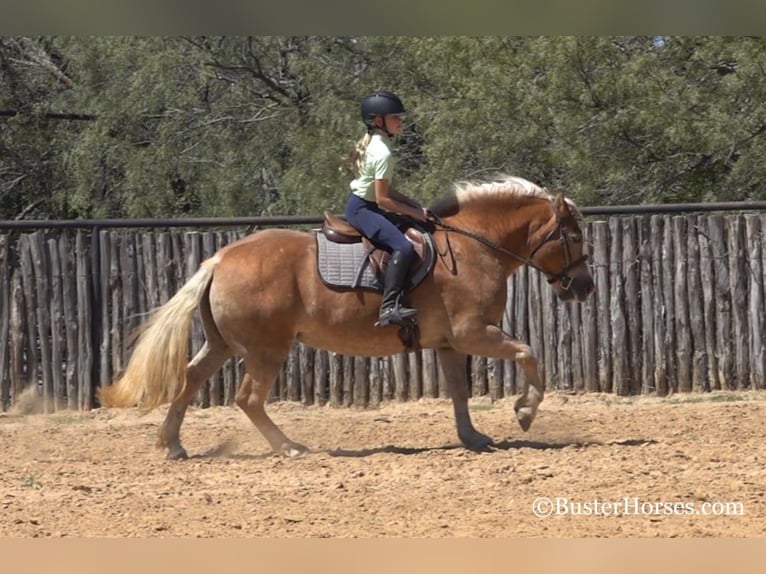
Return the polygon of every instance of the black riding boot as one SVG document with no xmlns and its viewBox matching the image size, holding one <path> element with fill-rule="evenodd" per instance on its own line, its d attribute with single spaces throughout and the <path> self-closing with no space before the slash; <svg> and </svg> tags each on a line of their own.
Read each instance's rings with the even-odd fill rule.
<svg viewBox="0 0 766 574">
<path fill-rule="evenodd" d="M 404 307 L 400 305 L 400 298 L 410 263 L 411 257 L 404 256 L 401 251 L 393 251 L 390 257 L 384 279 L 384 292 L 379 314 L 378 326 L 386 326 L 390 324 L 405 325 L 413 323 L 417 315 L 417 310 Z"/>
</svg>

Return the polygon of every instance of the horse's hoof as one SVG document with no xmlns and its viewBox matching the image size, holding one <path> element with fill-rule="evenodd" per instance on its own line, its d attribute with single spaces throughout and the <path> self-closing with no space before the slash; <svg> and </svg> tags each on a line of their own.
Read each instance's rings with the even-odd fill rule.
<svg viewBox="0 0 766 574">
<path fill-rule="evenodd" d="M 281 450 L 281 454 L 290 458 L 296 458 L 304 455 L 309 452 L 308 447 L 298 443 L 290 443 L 282 446 Z"/>
<path fill-rule="evenodd" d="M 476 433 L 469 436 L 463 436 L 459 437 L 463 445 L 468 449 L 475 452 L 488 452 L 493 445 L 495 444 L 492 438 L 479 432 L 474 432 Z"/>
<path fill-rule="evenodd" d="M 182 447 L 178 447 L 177 449 L 173 449 L 169 450 L 167 456 L 167 460 L 184 460 L 188 459 L 188 455 L 186 450 Z"/>
<path fill-rule="evenodd" d="M 532 408 L 528 407 L 522 407 L 516 410 L 516 416 L 521 427 L 524 432 L 528 431 L 535 417 L 535 412 Z"/>
</svg>

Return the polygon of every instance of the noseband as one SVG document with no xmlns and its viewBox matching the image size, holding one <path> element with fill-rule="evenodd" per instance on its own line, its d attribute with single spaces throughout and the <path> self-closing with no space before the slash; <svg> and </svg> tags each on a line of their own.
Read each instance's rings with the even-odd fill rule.
<svg viewBox="0 0 766 574">
<path fill-rule="evenodd" d="M 547 276 L 548 283 L 552 284 L 559 280 L 562 290 L 567 291 L 570 289 L 573 279 L 569 274 L 572 269 L 588 260 L 588 255 L 584 254 L 580 257 L 573 260 L 571 254 L 571 240 L 565 225 L 568 221 L 559 219 L 556 213 L 557 221 L 557 225 L 552 228 L 543 239 L 532 251 L 529 256 L 529 264 L 533 265 Z M 540 248 L 550 241 L 557 230 L 559 231 L 559 241 L 561 242 L 564 253 L 565 261 L 565 266 L 560 272 L 554 275 L 543 270 L 538 266 L 531 263 L 531 260 Z"/>
<path fill-rule="evenodd" d="M 568 219 L 563 220 L 558 217 L 558 213 L 556 213 L 557 222 L 536 247 L 531 252 L 528 258 L 522 257 L 483 237 L 472 232 L 451 226 L 442 222 L 438 217 L 434 216 L 431 222 L 437 227 L 447 231 L 451 231 L 471 238 L 493 249 L 510 256 L 528 266 L 537 270 L 545 275 L 549 284 L 559 281 L 562 290 L 567 291 L 571 288 L 573 278 L 568 273 L 574 268 L 588 260 L 588 255 L 584 254 L 578 258 L 572 261 L 571 250 L 571 240 L 565 226 Z M 561 241 L 565 259 L 565 267 L 559 272 L 554 275 L 532 261 L 535 254 L 546 244 L 553 239 L 554 234 L 559 230 L 559 241 Z"/>
</svg>

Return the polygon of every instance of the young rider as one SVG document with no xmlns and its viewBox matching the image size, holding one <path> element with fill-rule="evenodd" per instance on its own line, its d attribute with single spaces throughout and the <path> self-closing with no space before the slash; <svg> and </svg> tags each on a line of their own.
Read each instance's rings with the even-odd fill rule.
<svg viewBox="0 0 766 574">
<path fill-rule="evenodd" d="M 410 263 L 414 255 L 413 246 L 400 230 L 386 217 L 391 212 L 408 216 L 418 221 L 427 221 L 427 210 L 417 202 L 397 191 L 391 185 L 395 164 L 391 149 L 392 139 L 401 132 L 405 108 L 399 97 L 391 92 L 377 91 L 364 98 L 361 103 L 362 119 L 367 129 L 365 136 L 358 142 L 349 157 L 352 170 L 355 177 L 350 185 L 352 192 L 347 202 L 345 212 L 346 220 L 379 248 L 387 250 L 391 254 L 385 274 L 383 298 L 379 312 L 379 325 L 384 326 L 391 324 L 405 325 L 415 320 L 418 311 L 401 305 L 400 299 Z"/>
</svg>

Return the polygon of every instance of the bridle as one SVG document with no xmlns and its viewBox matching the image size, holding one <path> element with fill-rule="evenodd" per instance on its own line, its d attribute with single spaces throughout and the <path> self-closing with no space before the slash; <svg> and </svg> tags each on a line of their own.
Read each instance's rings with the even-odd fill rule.
<svg viewBox="0 0 766 574">
<path fill-rule="evenodd" d="M 566 291 L 570 289 L 573 279 L 568 273 L 573 269 L 588 260 L 588 254 L 582 254 L 579 258 L 572 260 L 571 246 L 572 240 L 566 226 L 572 216 L 562 219 L 556 214 L 556 225 L 551 229 L 537 246 L 531 251 L 528 264 L 533 265 L 547 276 L 549 285 L 559 280 L 562 290 Z M 561 242 L 565 260 L 565 266 L 560 272 L 554 275 L 543 270 L 538 266 L 534 265 L 531 260 L 540 248 L 551 240 L 556 231 L 559 231 L 559 241 Z"/>
<path fill-rule="evenodd" d="M 588 260 L 588 255 L 584 254 L 572 260 L 571 247 L 572 239 L 566 228 L 569 218 L 561 219 L 556 211 L 556 223 L 530 253 L 529 258 L 524 258 L 478 234 L 443 223 L 437 215 L 430 214 L 429 220 L 435 227 L 471 238 L 491 248 L 511 257 L 524 264 L 537 270 L 545 275 L 549 284 L 559 281 L 562 290 L 569 291 L 574 278 L 568 273 L 573 269 Z M 559 240 L 562 244 L 562 248 L 564 252 L 565 264 L 564 268 L 557 273 L 552 273 L 544 269 L 532 260 L 536 253 L 545 245 L 553 239 L 557 231 L 559 232 Z"/>
</svg>

